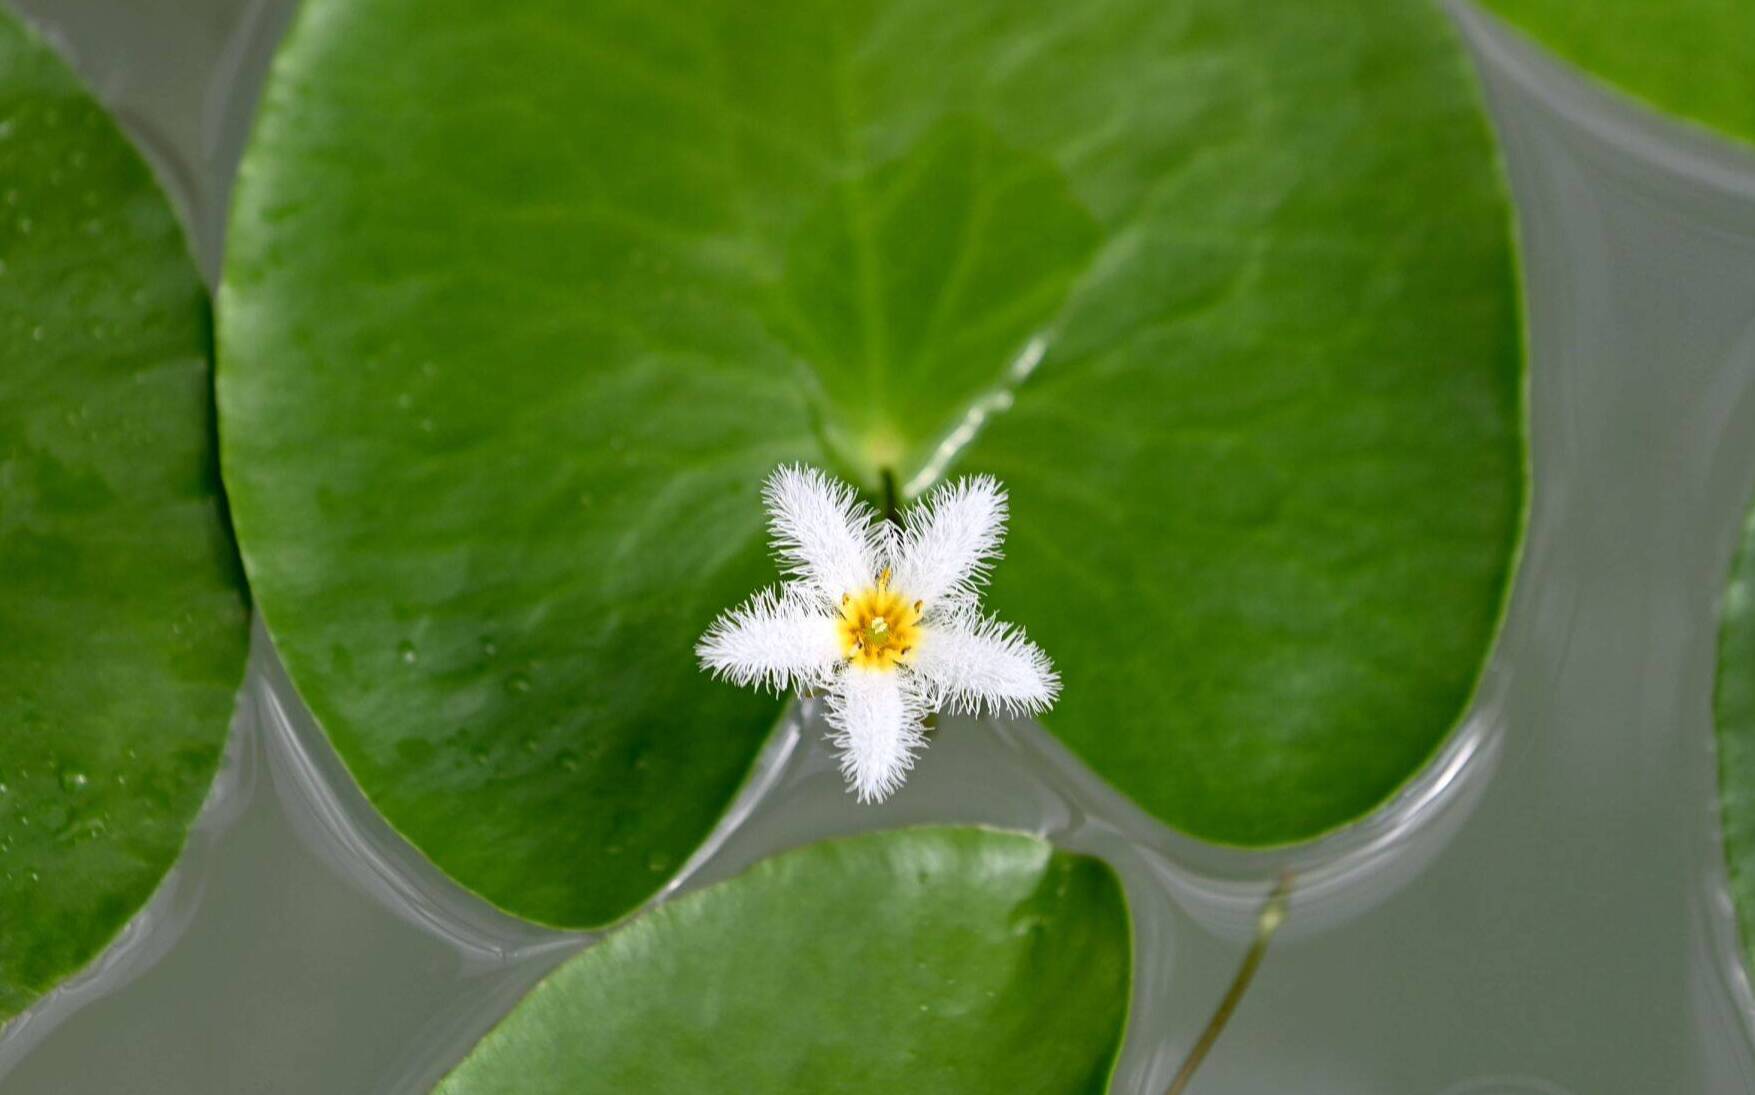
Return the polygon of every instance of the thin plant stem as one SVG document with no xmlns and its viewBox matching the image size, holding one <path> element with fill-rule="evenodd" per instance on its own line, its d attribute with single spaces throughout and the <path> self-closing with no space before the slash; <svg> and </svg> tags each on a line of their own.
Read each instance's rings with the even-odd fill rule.
<svg viewBox="0 0 1755 1095">
<path fill-rule="evenodd" d="M 1288 870 L 1280 875 L 1259 913 L 1254 941 L 1246 954 L 1229 988 L 1166 1091 L 1166 1095 L 1183 1095 L 1197 1070 L 1211 1050 L 1239 1005 L 1266 953 L 1270 942 L 1286 916 L 1293 879 L 1292 871 Z"/>
<path fill-rule="evenodd" d="M 900 524 L 895 473 L 892 469 L 885 467 L 881 472 L 884 494 L 884 516 L 887 521 L 893 524 Z"/>
</svg>

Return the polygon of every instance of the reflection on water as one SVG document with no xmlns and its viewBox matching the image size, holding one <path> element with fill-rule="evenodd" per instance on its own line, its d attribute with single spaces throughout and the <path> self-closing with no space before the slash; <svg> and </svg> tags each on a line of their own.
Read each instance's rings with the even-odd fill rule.
<svg viewBox="0 0 1755 1095">
<path fill-rule="evenodd" d="M 1204 1095 L 1277 1091 L 1355 1095 L 1563 1095 L 1567 1092 L 1755 1091 L 1754 996 L 1737 960 L 1713 821 L 1710 703 L 1716 601 L 1755 462 L 1755 157 L 1644 115 L 1563 71 L 1460 3 L 1454 10 L 1484 70 L 1520 207 L 1531 315 L 1534 503 L 1528 553 L 1506 630 L 1474 712 L 1438 762 L 1378 817 L 1312 847 L 1256 856 L 1210 849 L 1162 831 L 1091 777 L 1053 741 L 1027 725 L 948 721 L 905 790 L 882 808 L 859 807 L 846 795 L 815 720 L 786 728 L 769 753 L 763 775 L 678 885 L 707 885 L 783 847 L 824 835 L 929 820 L 970 820 L 1021 828 L 1106 857 L 1127 879 L 1136 927 L 1136 1006 L 1118 1091 L 1160 1091 L 1229 979 L 1268 879 L 1289 865 L 1300 877 L 1292 914 L 1247 1000 L 1196 1084 Z M 7 1092 L 422 1091 L 533 982 L 590 936 L 545 931 L 503 916 L 454 887 L 370 812 L 296 702 L 265 642 L 257 642 L 228 765 L 185 857 L 159 896 L 103 961 L 6 1030 L 0 1057 Z M 160 163 L 190 214 L 206 269 L 215 269 L 230 169 L 244 138 L 260 72 L 290 7 L 284 0 L 185 0 L 75 5 L 31 0 Z"/>
</svg>

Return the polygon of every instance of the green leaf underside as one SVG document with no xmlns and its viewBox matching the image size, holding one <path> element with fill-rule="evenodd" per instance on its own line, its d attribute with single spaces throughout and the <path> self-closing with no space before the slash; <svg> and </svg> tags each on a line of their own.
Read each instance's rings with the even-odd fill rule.
<svg viewBox="0 0 1755 1095">
<path fill-rule="evenodd" d="M 1032 837 L 973 829 L 899 830 L 820 844 L 772 858 L 738 878 L 672 902 L 572 959 L 536 988 L 437 1089 L 443 1095 L 731 1091 L 768 1093 L 1029 1092 L 1047 1095 L 1104 1091 L 1121 1042 L 1129 998 L 1130 940 L 1126 905 L 1117 878 L 1098 860 L 1060 853 Z"/>
<path fill-rule="evenodd" d="M 221 429 L 237 524 L 260 607 L 296 682 L 370 799 L 445 871 L 507 909 L 553 924 L 601 924 L 637 905 L 700 842 L 742 780 L 780 705 L 700 675 L 690 648 L 715 613 L 772 580 L 757 486 L 780 461 L 821 463 L 875 489 L 885 466 L 918 487 L 944 443 L 973 434 L 952 470 L 997 473 L 1013 492 L 1013 531 L 990 600 L 1057 658 L 1067 689 L 1047 725 L 1146 810 L 1210 839 L 1258 845 L 1311 837 L 1369 812 L 1428 759 L 1465 706 L 1494 632 L 1520 532 L 1524 493 L 1521 345 L 1505 204 L 1478 98 L 1444 17 L 1421 2 L 1039 2 L 710 4 L 308 0 L 277 62 L 240 180 L 221 302 Z"/>
<path fill-rule="evenodd" d="M 1483 5 L 1571 63 L 1660 110 L 1746 141 L 1755 141 L 1755 6 L 1744 0 L 1594 0 L 1588 4 L 1572 0 L 1483 0 Z"/>
<path fill-rule="evenodd" d="M 223 522 L 211 442 L 207 303 L 175 216 L 141 158 L 58 58 L 11 15 L 0 10 L 0 451 L 0 962 L 0 1019 L 10 1015 L 93 958 L 144 904 L 175 858 L 216 771 L 243 662 L 246 634 L 241 581 Z"/>
<path fill-rule="evenodd" d="M 1719 768 L 1720 815 L 1732 898 L 1749 964 L 1755 969 L 1755 880 L 1755 508 L 1751 509 L 1743 525 L 1722 607 L 1714 704 Z"/>
</svg>

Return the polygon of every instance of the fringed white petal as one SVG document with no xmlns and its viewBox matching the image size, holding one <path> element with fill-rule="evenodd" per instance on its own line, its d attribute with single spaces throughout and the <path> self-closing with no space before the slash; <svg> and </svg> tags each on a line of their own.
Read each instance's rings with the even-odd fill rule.
<svg viewBox="0 0 1755 1095">
<path fill-rule="evenodd" d="M 880 802 L 900 788 L 916 754 L 925 743 L 922 721 L 926 713 L 913 689 L 904 689 L 901 674 L 888 670 L 873 671 L 850 667 L 838 679 L 829 694 L 827 718 L 833 732 L 831 740 L 841 755 L 841 771 L 861 802 Z"/>
<path fill-rule="evenodd" d="M 829 604 L 837 603 L 843 595 L 871 586 L 882 567 L 887 535 L 882 519 L 846 484 L 833 479 L 816 469 L 800 465 L 778 468 L 769 479 L 764 490 L 774 548 L 788 574 L 811 585 Z"/>
<path fill-rule="evenodd" d="M 965 713 L 987 712 L 1034 716 L 1052 706 L 1060 690 L 1059 678 L 1046 654 L 1026 637 L 1022 630 L 970 611 L 924 627 L 911 670 L 917 678 L 927 707 Z"/>
<path fill-rule="evenodd" d="M 949 609 L 974 602 L 994 560 L 999 557 L 1007 516 L 1007 497 L 1002 487 L 990 476 L 977 476 L 942 485 L 909 510 L 896 556 L 892 587 L 926 603 L 929 611 Z"/>
<path fill-rule="evenodd" d="M 742 605 L 718 617 L 695 647 L 702 666 L 722 678 L 742 686 L 754 685 L 783 692 L 790 688 L 820 687 L 828 683 L 841 657 L 841 644 L 835 619 L 824 614 L 796 590 L 761 591 Z"/>
</svg>

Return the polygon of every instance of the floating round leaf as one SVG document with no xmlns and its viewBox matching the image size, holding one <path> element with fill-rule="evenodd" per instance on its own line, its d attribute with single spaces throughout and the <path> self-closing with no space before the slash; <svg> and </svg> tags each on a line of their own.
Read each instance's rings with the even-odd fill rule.
<svg viewBox="0 0 1755 1095">
<path fill-rule="evenodd" d="M 444 1095 L 710 1091 L 780 1093 L 1093 1093 L 1105 1090 L 1123 1034 L 1129 998 L 1129 926 L 1123 893 L 1112 871 L 1094 859 L 1060 853 L 1032 837 L 973 829 L 898 830 L 816 845 L 768 860 L 738 878 L 670 903 L 568 962 L 535 989 L 437 1089 Z"/>
<path fill-rule="evenodd" d="M 1755 7 L 1741 0 L 1547 0 L 1484 0 L 1485 6 L 1556 53 L 1594 75 L 1658 109 L 1746 141 L 1755 141 Z"/>
<path fill-rule="evenodd" d="M 59 59 L 13 17 L 0 10 L 0 469 L 0 896 L 0 1019 L 9 1016 L 94 957 L 144 904 L 177 855 L 216 770 L 243 661 L 245 616 L 235 560 L 223 521 L 211 442 L 207 303 L 174 215 L 141 159 Z"/>
<path fill-rule="evenodd" d="M 1505 199 L 1477 93 L 1444 15 L 1420 1 L 1150 0 L 805 3 L 308 0 L 278 58 L 240 180 L 221 302 L 221 432 L 237 527 L 265 620 L 298 686 L 368 797 L 445 871 L 507 909 L 554 924 L 601 924 L 638 905 L 699 844 L 738 787 L 780 707 L 698 675 L 690 647 L 715 614 L 774 575 L 764 556 L 758 486 L 779 462 L 802 461 L 914 496 L 949 468 L 996 473 L 1011 490 L 1014 525 L 989 604 L 1055 653 L 1066 687 L 1048 726 L 1150 812 L 1201 837 L 1249 843 L 1301 840 L 1377 806 L 1429 759 L 1465 706 L 1494 635 L 1521 528 L 1525 486 L 1520 332 Z"/>
</svg>

